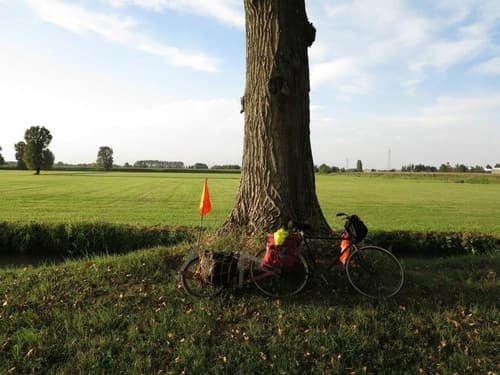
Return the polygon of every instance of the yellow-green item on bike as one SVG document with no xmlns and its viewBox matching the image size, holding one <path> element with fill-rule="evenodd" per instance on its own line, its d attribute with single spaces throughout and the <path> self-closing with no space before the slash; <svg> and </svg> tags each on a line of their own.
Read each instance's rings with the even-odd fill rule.
<svg viewBox="0 0 500 375">
<path fill-rule="evenodd" d="M 282 228 L 281 227 L 278 231 L 274 232 L 274 239 L 275 245 L 282 245 L 285 241 L 288 236 L 288 231 Z"/>
</svg>

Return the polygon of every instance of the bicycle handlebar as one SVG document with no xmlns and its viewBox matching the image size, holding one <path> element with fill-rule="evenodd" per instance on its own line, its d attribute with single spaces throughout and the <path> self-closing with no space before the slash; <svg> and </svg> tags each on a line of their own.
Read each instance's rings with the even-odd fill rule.
<svg viewBox="0 0 500 375">
<path fill-rule="evenodd" d="M 296 222 L 292 220 L 290 220 L 287 225 L 288 229 L 288 230 L 295 231 L 299 231 L 303 232 L 311 229 L 311 225 L 307 223 Z M 347 220 L 352 216 L 342 212 L 335 215 L 338 217 L 344 217 L 345 220 Z"/>
</svg>

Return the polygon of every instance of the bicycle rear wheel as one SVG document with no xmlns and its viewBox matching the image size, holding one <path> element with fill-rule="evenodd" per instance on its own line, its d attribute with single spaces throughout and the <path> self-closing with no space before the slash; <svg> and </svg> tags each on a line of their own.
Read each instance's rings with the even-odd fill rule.
<svg viewBox="0 0 500 375">
<path fill-rule="evenodd" d="M 360 293 L 368 297 L 375 298 L 387 298 L 393 296 L 399 292 L 404 282 L 404 273 L 402 265 L 392 253 L 385 249 L 375 246 L 366 246 L 354 250 L 349 257 L 346 263 L 346 273 L 349 281 L 354 288 Z"/>
<path fill-rule="evenodd" d="M 256 287 L 264 294 L 273 298 L 285 297 L 294 295 L 300 292 L 305 286 L 309 277 L 309 270 L 306 262 L 302 255 L 298 255 L 293 266 L 290 268 L 277 270 L 277 272 L 273 273 L 261 268 L 260 264 L 255 263 L 251 263 L 250 268 L 250 275 Z M 256 256 L 257 258 L 262 259 L 266 250 L 262 249 Z"/>
<path fill-rule="evenodd" d="M 201 276 L 200 269 L 200 260 L 198 256 L 188 260 L 181 268 L 180 273 L 181 283 L 185 291 L 190 295 L 196 297 L 207 297 L 205 298 L 213 297 L 221 293 L 223 286 L 217 285 L 204 281 Z"/>
</svg>

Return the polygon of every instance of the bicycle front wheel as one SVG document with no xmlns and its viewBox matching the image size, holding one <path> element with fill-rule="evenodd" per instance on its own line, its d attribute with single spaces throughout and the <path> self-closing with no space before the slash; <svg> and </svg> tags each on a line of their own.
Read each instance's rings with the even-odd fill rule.
<svg viewBox="0 0 500 375">
<path fill-rule="evenodd" d="M 346 263 L 346 273 L 349 281 L 354 288 L 360 293 L 371 298 L 387 298 L 393 296 L 399 292 L 404 282 L 404 273 L 402 265 L 392 253 L 385 249 L 375 246 L 366 246 L 354 250 L 349 257 Z"/>
<path fill-rule="evenodd" d="M 180 274 L 181 283 L 185 291 L 190 295 L 196 297 L 207 297 L 205 298 L 213 297 L 221 293 L 223 287 L 219 285 L 215 285 L 204 281 L 201 275 L 200 258 L 197 256 L 191 259 L 190 259 L 181 267 Z"/>
<path fill-rule="evenodd" d="M 308 266 L 303 256 L 298 254 L 294 264 L 291 268 L 276 269 L 276 272 L 270 271 L 263 268 L 257 263 L 251 263 L 250 268 L 250 274 L 254 284 L 262 293 L 273 298 L 277 298 L 291 296 L 300 292 L 305 286 L 308 280 L 309 274 Z M 266 250 L 262 249 L 256 256 L 257 258 L 262 259 Z"/>
</svg>

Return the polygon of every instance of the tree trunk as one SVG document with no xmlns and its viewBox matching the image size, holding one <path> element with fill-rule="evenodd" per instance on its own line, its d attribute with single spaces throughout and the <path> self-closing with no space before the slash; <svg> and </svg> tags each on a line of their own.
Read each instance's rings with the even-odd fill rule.
<svg viewBox="0 0 500 375">
<path fill-rule="evenodd" d="M 245 114 L 244 146 L 241 178 L 235 206 L 222 229 L 245 228 L 250 234 L 273 230 L 289 220 L 309 222 L 316 232 L 324 232 L 330 229 L 323 215 L 316 196 L 314 169 L 310 141 L 309 116 L 309 71 L 307 49 L 314 41 L 315 29 L 307 19 L 304 0 L 245 0 L 246 28 L 246 87 L 242 102 L 242 110 Z"/>
</svg>

